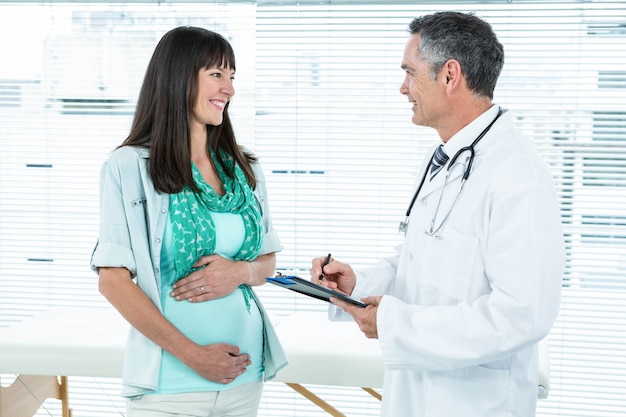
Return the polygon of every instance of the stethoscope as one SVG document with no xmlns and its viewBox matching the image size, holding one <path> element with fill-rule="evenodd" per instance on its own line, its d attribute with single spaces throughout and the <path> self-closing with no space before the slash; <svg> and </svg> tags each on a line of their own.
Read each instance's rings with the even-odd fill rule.
<svg viewBox="0 0 626 417">
<path fill-rule="evenodd" d="M 469 146 L 461 147 L 450 160 L 446 170 L 446 175 L 444 181 L 430 226 L 425 232 L 428 236 L 439 237 L 438 233 L 446 222 L 452 210 L 456 203 L 465 183 L 469 177 L 475 156 L 475 147 L 498 119 L 506 110 L 499 108 L 497 115 L 490 123 L 476 138 Z M 436 223 L 445 188 L 448 183 L 449 178 L 456 165 L 455 164 L 461 155 L 466 152 L 470 152 L 463 165 L 463 173 L 458 190 L 452 203 L 447 213 L 437 226 Z M 406 212 L 404 221 L 400 222 L 398 232 L 406 234 L 408 227 L 410 214 L 416 200 L 424 184 L 435 154 L 433 154 L 425 170 L 418 187 L 414 195 Z"/>
</svg>

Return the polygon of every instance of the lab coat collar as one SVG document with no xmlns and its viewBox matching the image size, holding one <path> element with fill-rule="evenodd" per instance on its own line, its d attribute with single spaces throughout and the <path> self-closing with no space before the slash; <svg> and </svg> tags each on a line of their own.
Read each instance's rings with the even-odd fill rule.
<svg viewBox="0 0 626 417">
<path fill-rule="evenodd" d="M 444 186 L 448 172 L 449 164 L 454 155 L 462 148 L 471 144 L 476 138 L 489 124 L 497 116 L 500 106 L 494 105 L 477 118 L 454 135 L 444 144 L 444 151 L 450 158 L 446 164 L 436 176 L 430 181 L 427 175 L 422 191 L 420 193 L 420 198 L 423 198 Z M 447 182 L 452 183 L 463 174 L 463 170 L 457 167 L 450 172 Z M 497 124 L 497 122 L 476 146 L 476 150 L 490 134 Z M 433 145 L 428 155 L 429 161 L 437 146 L 443 142 Z M 464 156 L 460 156 L 458 162 L 464 161 Z"/>
</svg>

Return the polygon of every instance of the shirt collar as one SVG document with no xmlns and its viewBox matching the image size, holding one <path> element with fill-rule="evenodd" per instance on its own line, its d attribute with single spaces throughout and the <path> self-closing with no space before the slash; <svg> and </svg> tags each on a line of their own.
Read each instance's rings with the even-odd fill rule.
<svg viewBox="0 0 626 417">
<path fill-rule="evenodd" d="M 498 113 L 499 109 L 499 106 L 495 104 L 450 138 L 444 145 L 444 151 L 450 158 L 460 149 L 471 144 L 482 131 L 491 123 Z"/>
</svg>

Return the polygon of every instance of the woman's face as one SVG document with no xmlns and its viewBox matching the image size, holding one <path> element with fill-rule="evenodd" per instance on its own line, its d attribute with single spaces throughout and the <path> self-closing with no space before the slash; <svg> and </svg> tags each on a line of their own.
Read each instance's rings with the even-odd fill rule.
<svg viewBox="0 0 626 417">
<path fill-rule="evenodd" d="M 235 93 L 233 82 L 235 72 L 229 68 L 215 68 L 201 69 L 198 76 L 198 93 L 195 104 L 192 110 L 191 119 L 191 124 L 211 125 L 216 126 L 221 124 L 223 120 L 223 112 L 226 105 L 231 98 Z"/>
</svg>

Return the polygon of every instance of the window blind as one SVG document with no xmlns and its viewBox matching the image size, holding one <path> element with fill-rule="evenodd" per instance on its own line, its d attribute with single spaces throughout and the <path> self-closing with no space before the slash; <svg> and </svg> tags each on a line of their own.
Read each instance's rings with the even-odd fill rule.
<svg viewBox="0 0 626 417">
<path fill-rule="evenodd" d="M 409 202 L 421 159 L 437 137 L 431 130 L 411 125 L 410 106 L 398 90 L 404 76 L 400 64 L 410 18 L 443 9 L 473 12 L 490 22 L 505 47 L 505 66 L 496 90 L 495 102 L 515 113 L 517 126 L 533 139 L 552 171 L 559 195 L 567 252 L 561 312 L 550 336 L 552 390 L 548 399 L 539 401 L 539 416 L 622 416 L 626 411 L 626 115 L 626 28 L 626 5 L 619 1 L 521 1 L 455 2 L 299 1 L 261 1 L 256 2 L 168 3 L 122 3 L 0 2 L 0 50 L 4 51 L 0 73 L 0 327 L 49 308 L 105 305 L 87 263 L 98 231 L 98 170 L 107 153 L 125 138 L 147 60 L 164 31 L 181 24 L 199 25 L 228 35 L 237 53 L 236 95 L 230 109 L 239 140 L 259 155 L 268 183 L 274 224 L 286 249 L 278 255 L 278 268 L 307 276 L 311 258 L 331 253 L 337 258 L 361 266 L 372 265 L 402 241 L 397 229 Z M 73 407 L 81 415 L 120 415 L 124 407 L 117 396 L 118 380 L 71 379 Z M 259 415 L 324 415 L 321 411 L 276 384 L 268 384 Z M 316 387 L 323 397 L 350 416 L 378 415 L 378 404 L 356 390 Z M 268 309 L 277 316 L 304 310 L 324 311 L 322 303 L 266 286 L 257 289 Z M 53 400 L 38 415 L 57 415 Z"/>
<path fill-rule="evenodd" d="M 567 249 L 567 260 L 561 313 L 550 337 L 553 388 L 549 399 L 540 401 L 538 415 L 615 416 L 626 413 L 625 343 L 626 265 L 625 113 L 626 72 L 618 70 L 626 61 L 625 5 L 618 2 L 506 2 L 361 5 L 344 4 L 259 7 L 257 22 L 257 108 L 269 103 L 270 109 L 257 118 L 257 148 L 271 163 L 270 190 L 289 190 L 288 194 L 273 191 L 277 221 L 287 248 L 279 257 L 283 264 L 307 269 L 312 256 L 322 256 L 328 252 L 358 265 L 370 264 L 389 252 L 397 238 L 397 222 L 402 219 L 416 176 L 416 165 L 433 141 L 433 133 L 411 126 L 407 102 L 397 91 L 403 76 L 399 65 L 407 34 L 405 30 L 411 17 L 443 9 L 474 12 L 491 23 L 506 49 L 505 67 L 496 90 L 495 102 L 514 111 L 518 127 L 534 140 L 553 172 L 559 196 Z"/>
</svg>

